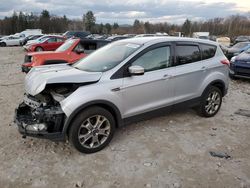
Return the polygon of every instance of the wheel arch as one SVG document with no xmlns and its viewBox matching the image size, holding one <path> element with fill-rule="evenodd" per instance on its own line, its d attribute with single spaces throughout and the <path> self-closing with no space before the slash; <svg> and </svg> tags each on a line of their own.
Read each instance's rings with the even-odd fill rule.
<svg viewBox="0 0 250 188">
<path fill-rule="evenodd" d="M 34 50 L 36 51 L 37 48 L 42 48 L 43 50 L 45 49 L 41 46 L 36 46 Z"/>
<path fill-rule="evenodd" d="M 98 100 L 96 101 L 92 101 L 84 104 L 80 106 L 72 112 L 70 116 L 66 119 L 63 129 L 63 133 L 65 136 L 68 135 L 69 129 L 72 122 L 81 111 L 90 107 L 95 106 L 99 106 L 107 110 L 114 116 L 116 124 L 116 127 L 120 127 L 122 124 L 122 120 L 120 110 L 112 103 L 108 101 L 102 100 Z"/>
<path fill-rule="evenodd" d="M 204 94 L 205 90 L 211 86 L 214 86 L 218 88 L 222 93 L 223 98 L 227 93 L 226 86 L 226 85 L 223 80 L 218 79 L 216 80 L 215 80 L 209 83 L 204 90 L 203 92 Z"/>
<path fill-rule="evenodd" d="M 2 42 L 1 40 L 0 45 L 4 47 L 7 46 L 7 43 L 3 41 Z"/>
</svg>

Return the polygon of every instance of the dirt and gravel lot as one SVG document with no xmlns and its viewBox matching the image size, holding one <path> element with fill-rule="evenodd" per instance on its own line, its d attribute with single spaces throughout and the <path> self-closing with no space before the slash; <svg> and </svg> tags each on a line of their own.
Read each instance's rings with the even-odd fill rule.
<svg viewBox="0 0 250 188">
<path fill-rule="evenodd" d="M 231 82 L 228 95 L 224 99 L 221 110 L 215 117 L 207 119 L 197 116 L 193 110 L 188 110 L 176 112 L 160 117 L 130 125 L 117 130 L 114 139 L 107 148 L 97 153 L 89 155 L 82 154 L 70 147 L 68 143 L 58 143 L 45 140 L 30 138 L 23 139 L 18 132 L 15 125 L 9 126 L 12 122 L 15 108 L 22 99 L 24 91 L 23 84 L 25 75 L 19 70 L 24 57 L 24 53 L 21 47 L 13 47 L 11 48 L 0 48 L 0 170 L 0 188 L 35 187 L 68 187 L 113 187 L 176 187 L 227 187 L 250 187 L 250 117 L 234 114 L 239 109 L 250 110 L 250 82 L 241 80 Z M 225 152 L 232 157 L 227 159 L 211 156 L 208 151 Z"/>
</svg>

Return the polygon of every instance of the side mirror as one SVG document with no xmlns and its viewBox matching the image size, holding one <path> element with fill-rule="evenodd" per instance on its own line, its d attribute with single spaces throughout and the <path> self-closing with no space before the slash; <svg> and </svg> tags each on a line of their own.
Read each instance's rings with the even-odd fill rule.
<svg viewBox="0 0 250 188">
<path fill-rule="evenodd" d="M 145 74 L 144 73 L 144 68 L 140 66 L 136 65 L 132 66 L 129 67 L 129 72 L 131 76 L 137 76 Z"/>
<path fill-rule="evenodd" d="M 84 53 L 84 49 L 77 49 L 74 51 L 78 54 Z"/>
</svg>

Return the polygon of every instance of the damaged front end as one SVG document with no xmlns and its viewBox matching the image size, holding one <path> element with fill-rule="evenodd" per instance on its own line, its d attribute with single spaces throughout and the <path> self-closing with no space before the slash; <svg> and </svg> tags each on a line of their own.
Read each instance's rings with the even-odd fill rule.
<svg viewBox="0 0 250 188">
<path fill-rule="evenodd" d="M 18 126 L 19 132 L 25 136 L 31 136 L 50 139 L 55 140 L 65 140 L 64 124 L 67 118 L 61 107 L 60 103 L 71 94 L 80 87 L 86 85 L 98 82 L 102 75 L 102 72 L 85 72 L 77 69 L 71 66 L 64 64 L 66 65 L 52 65 L 37 67 L 32 68 L 26 76 L 25 79 L 25 93 L 24 100 L 18 107 L 15 112 L 15 121 Z"/>
<path fill-rule="evenodd" d="M 25 137 L 28 136 L 51 139 L 52 140 L 65 140 L 64 136 L 62 132 L 63 127 L 66 116 L 62 110 L 59 102 L 71 93 L 73 89 L 70 87 L 64 88 L 66 87 L 58 87 L 54 88 L 54 86 L 48 86 L 42 93 L 35 96 L 33 96 L 26 94 L 24 96 L 24 100 L 18 107 L 15 111 L 15 118 L 14 120 L 18 127 L 19 132 Z"/>
</svg>

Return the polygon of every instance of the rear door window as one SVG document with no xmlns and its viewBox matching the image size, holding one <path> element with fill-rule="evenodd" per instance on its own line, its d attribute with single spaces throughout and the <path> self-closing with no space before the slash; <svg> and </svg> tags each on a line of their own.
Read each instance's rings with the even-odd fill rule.
<svg viewBox="0 0 250 188">
<path fill-rule="evenodd" d="M 215 56 L 216 51 L 217 47 L 213 45 L 204 44 L 200 44 L 201 49 L 202 53 L 202 60 L 209 59 Z"/>
<path fill-rule="evenodd" d="M 176 48 L 175 52 L 176 56 L 176 63 L 177 65 L 181 65 L 191 63 L 196 62 L 201 60 L 201 54 L 198 45 L 177 45 Z"/>
</svg>

